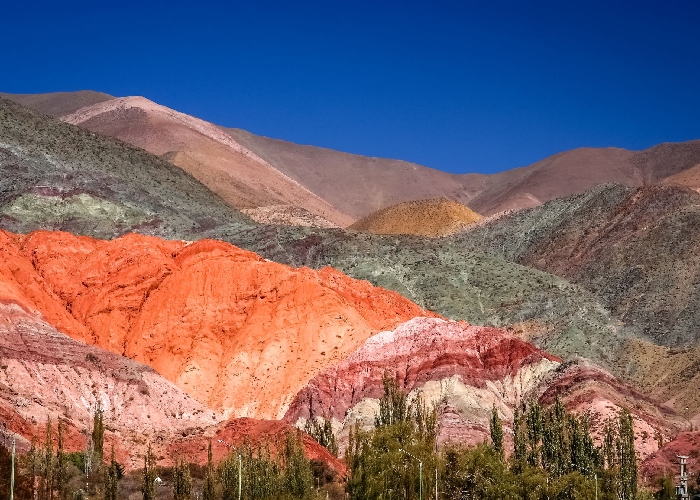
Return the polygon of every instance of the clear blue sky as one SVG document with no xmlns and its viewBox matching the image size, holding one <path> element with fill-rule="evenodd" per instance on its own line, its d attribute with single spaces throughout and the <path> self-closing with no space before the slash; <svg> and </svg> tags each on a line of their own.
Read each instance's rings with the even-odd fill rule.
<svg viewBox="0 0 700 500">
<path fill-rule="evenodd" d="M 640 149 L 662 142 L 700 139 L 700 2 L 696 1 L 464 2 L 303 1 L 141 2 L 36 2 L 7 0 L 0 8 L 3 48 L 0 54 L 0 91 L 22 93 L 93 89 L 119 96 L 142 95 L 164 105 L 222 125 L 243 128 L 258 134 L 366 155 L 398 158 L 453 172 L 491 172 L 526 165 L 556 152 L 582 146 L 613 146 Z"/>
</svg>

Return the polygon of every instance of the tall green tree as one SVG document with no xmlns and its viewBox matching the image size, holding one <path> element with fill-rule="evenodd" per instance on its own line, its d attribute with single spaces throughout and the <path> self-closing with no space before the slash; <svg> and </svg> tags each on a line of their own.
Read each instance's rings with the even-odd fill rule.
<svg viewBox="0 0 700 500">
<path fill-rule="evenodd" d="M 105 470 L 105 475 L 104 500 L 118 500 L 118 482 L 121 476 L 119 464 L 116 462 L 114 448 L 112 445 L 110 464 Z"/>
<path fill-rule="evenodd" d="M 93 417 L 93 425 L 92 438 L 94 458 L 98 465 L 103 463 L 104 457 L 104 429 L 103 412 L 100 406 L 97 404 Z"/>
<path fill-rule="evenodd" d="M 536 401 L 529 406 L 526 416 L 526 420 L 528 440 L 528 455 L 527 462 L 532 467 L 539 467 L 540 463 L 541 449 L 540 443 L 542 438 L 544 423 L 544 417 L 540 404 Z"/>
<path fill-rule="evenodd" d="M 208 457 L 207 464 L 204 481 L 203 490 L 203 500 L 215 500 L 215 475 L 214 470 L 212 448 L 212 443 L 210 439 L 208 447 Z"/>
<path fill-rule="evenodd" d="M 158 477 L 158 473 L 155 455 L 149 442 L 147 450 L 144 456 L 144 467 L 142 477 L 141 491 L 143 500 L 155 500 L 156 477 Z"/>
<path fill-rule="evenodd" d="M 190 470 L 188 462 L 184 458 L 176 457 L 174 461 L 173 474 L 173 500 L 189 500 L 191 496 L 192 482 Z"/>
<path fill-rule="evenodd" d="M 494 450 L 502 459 L 504 455 L 503 438 L 503 431 L 502 422 L 499 415 L 494 403 L 492 410 L 489 425 L 491 438 Z"/>
<path fill-rule="evenodd" d="M 65 424 L 63 419 L 59 416 L 57 426 L 57 442 L 56 465 L 56 489 L 60 498 L 64 498 L 67 484 L 66 456 L 64 450 L 64 430 Z"/>
<path fill-rule="evenodd" d="M 527 463 L 528 455 L 528 438 L 526 421 L 524 412 L 523 414 L 517 406 L 514 411 L 513 432 L 514 447 L 512 459 L 513 465 L 513 470 L 517 473 L 521 473 Z"/>
<path fill-rule="evenodd" d="M 428 409 L 420 395 L 408 404 L 406 395 L 399 389 L 395 381 L 384 375 L 384 393 L 380 401 L 380 410 L 375 419 L 375 428 L 369 431 L 356 428 L 351 429 L 349 444 L 345 456 L 350 472 L 348 487 L 350 498 L 354 500 L 400 498 L 418 498 L 420 488 L 419 465 L 416 458 L 422 461 L 424 473 L 423 478 L 423 492 L 433 491 L 435 486 L 434 475 L 426 472 L 443 469 L 439 455 L 436 451 L 435 444 L 437 433 L 437 415 L 436 408 Z"/>
<path fill-rule="evenodd" d="M 313 473 L 309 459 L 306 457 L 301 435 L 294 432 L 289 432 L 286 437 L 284 460 L 284 472 L 283 481 L 286 492 L 297 498 L 303 498 L 307 492 L 311 491 L 313 487 Z"/>
<path fill-rule="evenodd" d="M 338 453 L 338 447 L 336 438 L 333 431 L 331 419 L 324 415 L 321 423 L 316 418 L 310 417 L 307 421 L 304 431 L 316 440 L 321 445 L 325 447 L 332 455 L 337 457 Z"/>
<path fill-rule="evenodd" d="M 390 425 L 406 421 L 408 417 L 408 407 L 407 396 L 399 387 L 395 379 L 385 372 L 382 379 L 384 392 L 383 396 L 380 400 L 379 412 L 375 417 L 375 426 L 378 427 Z"/>
<path fill-rule="evenodd" d="M 633 500 L 637 497 L 638 483 L 638 474 L 633 417 L 627 409 L 623 407 L 619 414 L 619 435 L 618 460 L 620 472 L 620 481 L 619 496 L 621 500 Z"/>
<path fill-rule="evenodd" d="M 48 415 L 46 427 L 45 441 L 43 454 L 42 473 L 40 483 L 41 498 L 44 500 L 52 500 L 54 491 L 55 469 L 55 462 L 53 458 L 53 434 L 51 417 Z"/>
</svg>

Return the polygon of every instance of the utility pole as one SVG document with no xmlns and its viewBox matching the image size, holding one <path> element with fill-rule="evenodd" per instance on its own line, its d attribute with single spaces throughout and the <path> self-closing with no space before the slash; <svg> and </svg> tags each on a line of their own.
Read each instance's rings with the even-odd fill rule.
<svg viewBox="0 0 700 500">
<path fill-rule="evenodd" d="M 413 458 L 419 462 L 419 489 L 420 487 L 419 494 L 419 500 L 422 500 L 422 461 L 408 452 L 402 449 L 398 450 Z"/>
<path fill-rule="evenodd" d="M 689 500 L 689 495 L 687 481 L 688 477 L 687 470 L 687 464 L 686 460 L 690 457 L 677 455 L 680 461 L 680 485 L 676 487 L 676 495 L 682 500 Z"/>
<path fill-rule="evenodd" d="M 238 498 L 241 500 L 242 484 L 242 459 L 241 452 L 237 448 L 230 444 L 220 439 L 217 441 L 229 447 L 238 453 L 239 462 L 238 485 L 239 494 Z"/>
</svg>

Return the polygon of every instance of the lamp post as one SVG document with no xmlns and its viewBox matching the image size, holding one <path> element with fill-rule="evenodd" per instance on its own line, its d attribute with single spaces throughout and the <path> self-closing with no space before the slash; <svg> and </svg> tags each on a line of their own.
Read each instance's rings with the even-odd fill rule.
<svg viewBox="0 0 700 500">
<path fill-rule="evenodd" d="M 237 448 L 230 444 L 220 439 L 217 441 L 229 447 L 238 453 L 239 463 L 238 486 L 239 494 L 238 498 L 241 500 L 242 484 L 242 457 L 240 452 Z"/>
<path fill-rule="evenodd" d="M 592 473 L 594 474 L 595 484 L 595 496 L 596 500 L 598 500 L 598 489 L 597 476 L 597 472 L 594 472 L 584 467 L 579 466 L 581 467 L 580 468 L 590 473 Z"/>
<path fill-rule="evenodd" d="M 413 455 L 406 451 L 400 448 L 399 451 L 403 452 L 404 453 L 410 457 L 413 458 L 419 462 L 419 500 L 422 500 L 422 461 Z"/>
</svg>

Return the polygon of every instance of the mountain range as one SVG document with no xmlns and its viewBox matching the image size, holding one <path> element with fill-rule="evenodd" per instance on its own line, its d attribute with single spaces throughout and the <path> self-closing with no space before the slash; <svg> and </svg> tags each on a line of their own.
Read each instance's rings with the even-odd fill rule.
<svg viewBox="0 0 700 500">
<path fill-rule="evenodd" d="M 145 445 L 136 432 L 164 445 L 158 450 L 187 449 L 200 464 L 206 460 L 206 440 L 215 436 L 282 431 L 328 416 L 343 448 L 352 425 L 371 425 L 386 372 L 410 395 L 421 394 L 440 408 L 441 441 L 481 442 L 487 433 L 489 412 L 495 407 L 506 423 L 507 437 L 515 406 L 534 399 L 548 405 L 558 394 L 573 411 L 590 413 L 601 423 L 622 407 L 631 408 L 637 432 L 637 448 L 649 471 L 662 472 L 666 448 L 683 451 L 692 442 L 687 431 L 700 423 L 700 356 L 697 241 L 700 236 L 700 141 L 660 145 L 639 152 L 616 148 L 581 148 L 496 174 L 451 174 L 403 161 L 365 157 L 263 137 L 238 129 L 225 128 L 140 98 L 86 92 L 0 96 L 0 265 L 0 412 L 27 446 L 48 416 L 67 418 L 71 447 L 85 446 L 84 431 L 96 406 L 103 408 L 121 461 L 132 464 Z M 343 465 L 307 439 L 305 448 L 341 470 Z"/>
</svg>

